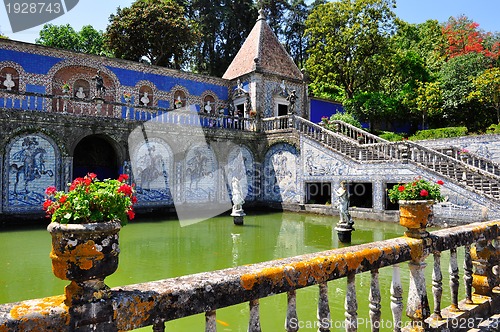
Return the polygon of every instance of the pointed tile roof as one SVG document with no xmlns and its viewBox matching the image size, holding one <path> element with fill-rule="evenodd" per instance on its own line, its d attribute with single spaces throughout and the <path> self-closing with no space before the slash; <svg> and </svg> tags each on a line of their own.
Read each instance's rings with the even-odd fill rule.
<svg viewBox="0 0 500 332">
<path fill-rule="evenodd" d="M 239 51 L 224 74 L 222 78 L 231 80 L 252 72 L 256 71 L 274 74 L 294 79 L 302 79 L 303 75 L 290 56 L 278 40 L 276 36 L 266 21 L 266 18 L 261 9 L 258 20 Z"/>
</svg>

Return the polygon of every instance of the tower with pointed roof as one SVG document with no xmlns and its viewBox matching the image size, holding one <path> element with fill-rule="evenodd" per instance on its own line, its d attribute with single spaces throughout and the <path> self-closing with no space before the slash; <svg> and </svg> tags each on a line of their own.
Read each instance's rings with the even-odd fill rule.
<svg viewBox="0 0 500 332">
<path fill-rule="evenodd" d="M 232 88 L 231 105 L 235 112 L 248 116 L 256 112 L 263 118 L 288 114 L 292 112 L 301 116 L 307 116 L 307 86 L 304 80 L 304 76 L 285 49 L 281 44 L 267 22 L 262 8 L 256 23 L 234 59 L 222 77 L 232 82 Z"/>
</svg>

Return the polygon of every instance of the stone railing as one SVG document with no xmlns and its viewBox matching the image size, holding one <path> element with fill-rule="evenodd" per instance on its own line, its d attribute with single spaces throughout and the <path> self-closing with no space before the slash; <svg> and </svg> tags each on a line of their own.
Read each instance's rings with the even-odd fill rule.
<svg viewBox="0 0 500 332">
<path fill-rule="evenodd" d="M 221 128 L 233 130 L 248 131 L 257 131 L 256 120 L 253 118 L 246 118 L 223 115 L 213 115 L 190 110 L 190 108 L 173 110 L 165 108 L 144 106 L 127 103 L 121 103 L 98 98 L 94 99 L 81 99 L 75 98 L 69 95 L 49 95 L 29 92 L 23 93 L 9 92 L 0 90 L 0 108 L 29 111 L 52 112 L 81 116 L 99 116 L 144 121 L 164 122 L 190 126 L 200 126 L 206 128 Z"/>
<path fill-rule="evenodd" d="M 495 200 L 500 200 L 500 177 L 492 172 L 482 169 L 455 156 L 425 147 L 417 143 L 409 141 L 389 142 L 371 143 L 367 144 L 354 140 L 343 133 L 329 130 L 321 126 L 299 117 L 293 117 L 286 119 L 288 117 L 278 117 L 280 118 L 264 119 L 263 130 L 267 132 L 275 132 L 294 129 L 306 136 L 322 144 L 326 147 L 362 163 L 384 162 L 392 160 L 415 164 L 428 170 L 439 174 L 444 178 L 466 187 L 475 192 Z M 352 129 L 347 123 L 345 128 Z"/>
<path fill-rule="evenodd" d="M 328 282 L 342 277 L 346 280 L 345 317 L 343 324 L 346 331 L 358 331 L 358 309 L 360 305 L 369 310 L 369 325 L 371 331 L 385 330 L 381 318 L 381 310 L 390 310 L 393 318 L 390 324 L 394 331 L 400 331 L 404 324 L 414 331 L 461 331 L 463 326 L 469 328 L 488 323 L 487 318 L 498 312 L 499 296 L 494 287 L 498 285 L 498 276 L 494 273 L 498 262 L 497 239 L 500 235 L 500 221 L 490 221 L 431 232 L 419 232 L 419 238 L 405 237 L 321 252 L 222 270 L 115 288 L 111 290 L 110 296 L 104 299 L 96 292 L 88 303 L 76 305 L 61 296 L 0 305 L 0 331 L 5 332 L 34 330 L 55 331 L 71 331 L 70 326 L 75 326 L 74 317 L 78 317 L 78 331 L 126 331 L 152 325 L 154 331 L 165 331 L 165 322 L 200 313 L 205 313 L 206 319 L 205 331 L 216 331 L 216 310 L 241 303 L 249 303 L 248 332 L 261 331 L 259 308 L 259 299 L 276 294 L 287 293 L 288 301 L 285 328 L 287 332 L 298 331 L 301 321 L 297 314 L 297 302 L 296 291 L 301 288 L 314 286 L 318 287 L 317 328 L 320 332 L 339 330 L 332 326 L 329 303 Z M 391 303 L 389 308 L 381 308 L 381 290 L 379 284 L 379 269 L 392 266 Z M 441 253 L 449 251 L 450 259 L 449 266 L 450 306 L 442 311 L 443 277 L 441 271 Z M 359 299 L 356 295 L 356 275 L 368 272 L 371 276 L 369 299 Z M 402 318 L 404 304 L 400 265 L 405 262 L 409 263 L 409 287 L 406 298 L 406 314 L 410 320 L 406 323 Z M 463 267 L 465 299 L 459 302 L 459 264 L 456 250 L 462 246 L 465 252 Z M 434 305 L 431 312 L 427 295 L 428 283 L 425 279 L 426 258 L 432 254 L 432 294 Z"/>
<path fill-rule="evenodd" d="M 455 146 L 435 149 L 438 151 L 449 156 L 450 156 L 467 164 L 493 174 L 500 177 L 500 165 L 496 163 L 491 160 L 470 152 L 464 150 Z"/>
</svg>

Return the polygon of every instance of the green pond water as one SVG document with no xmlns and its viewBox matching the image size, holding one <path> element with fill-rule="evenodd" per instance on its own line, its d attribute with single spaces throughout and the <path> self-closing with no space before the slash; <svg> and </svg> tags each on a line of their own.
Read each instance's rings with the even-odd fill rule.
<svg viewBox="0 0 500 332">
<path fill-rule="evenodd" d="M 120 261 L 118 270 L 105 281 L 111 287 L 139 283 L 226 268 L 337 248 L 344 245 L 338 242 L 334 226 L 338 221 L 337 217 L 290 213 L 266 213 L 248 212 L 244 226 L 233 225 L 232 217 L 217 217 L 182 228 L 178 221 L 170 219 L 141 219 L 132 221 L 120 231 Z M 52 273 L 49 255 L 52 240 L 44 225 L 27 229 L 0 229 L 0 303 L 7 303 L 62 294 L 68 282 L 57 279 Z M 371 221 L 355 220 L 355 231 L 352 236 L 352 245 L 394 238 L 402 235 L 404 230 L 399 224 Z M 262 331 L 284 331 L 287 301 L 286 294 L 263 298 L 260 302 Z M 302 331 L 317 331 L 317 326 L 312 326 L 316 320 L 318 286 L 297 290 L 297 309 Z M 218 331 L 247 331 L 249 312 L 247 303 L 217 310 Z M 329 299 L 333 326 L 331 331 L 341 331 L 344 318 L 344 305 L 346 278 L 329 282 Z M 368 296 L 370 285 L 370 273 L 364 273 L 356 276 L 356 286 L 358 303 L 359 331 L 369 331 L 368 318 Z M 382 318 L 385 322 L 381 331 L 391 331 L 390 288 L 392 268 L 380 269 L 380 284 L 382 295 Z M 197 315 L 166 323 L 167 331 L 204 331 L 204 315 Z M 401 275 L 404 288 L 404 301 L 406 301 L 409 275 L 406 262 L 401 267 Z M 447 257 L 445 253 L 442 259 L 444 298 L 449 297 L 447 290 Z M 429 261 L 426 279 L 430 290 L 432 265 Z M 151 326 L 136 331 L 152 331 Z M 429 298 L 432 308 L 432 296 L 429 291 Z M 443 307 L 450 303 L 444 300 Z"/>
</svg>

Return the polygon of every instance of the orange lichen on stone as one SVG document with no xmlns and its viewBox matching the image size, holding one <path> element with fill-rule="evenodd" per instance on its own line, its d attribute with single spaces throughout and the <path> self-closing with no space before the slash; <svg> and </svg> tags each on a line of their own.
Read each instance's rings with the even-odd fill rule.
<svg viewBox="0 0 500 332">
<path fill-rule="evenodd" d="M 57 308 L 62 309 L 66 312 L 68 311 L 68 307 L 64 304 L 65 296 L 61 295 L 59 296 L 49 297 L 41 299 L 25 301 L 11 309 L 10 314 L 11 317 L 16 320 L 22 320 L 28 316 L 38 315 L 41 316 L 46 316 L 50 314 Z"/>
<path fill-rule="evenodd" d="M 308 285 L 312 279 L 316 283 L 321 283 L 327 281 L 336 269 L 341 275 L 349 272 L 358 270 L 364 259 L 371 265 L 383 256 L 387 252 L 393 253 L 391 248 L 367 248 L 362 250 L 343 254 L 335 254 L 327 256 L 321 256 L 310 259 L 284 265 L 279 267 L 269 268 L 265 268 L 256 272 L 245 274 L 240 277 L 240 283 L 243 288 L 247 290 L 253 289 L 255 285 L 265 282 L 269 282 L 273 286 L 281 284 L 285 281 L 292 287 L 303 287 Z"/>
<path fill-rule="evenodd" d="M 405 238 L 406 242 L 410 248 L 410 254 L 413 261 L 419 261 L 425 258 L 424 247 L 424 241 L 421 239 L 419 239 Z"/>
<path fill-rule="evenodd" d="M 155 306 L 155 298 L 150 298 L 146 301 L 140 297 L 136 295 L 131 298 L 122 308 L 126 308 L 126 310 L 115 310 L 115 316 L 117 327 L 119 331 L 128 331 L 142 326 L 143 322 L 148 320 Z"/>
<path fill-rule="evenodd" d="M 52 263 L 53 273 L 58 277 L 62 279 L 66 279 L 66 272 L 72 264 L 83 270 L 89 270 L 94 266 L 94 262 L 102 260 L 104 258 L 104 254 L 98 250 L 93 240 L 90 240 L 82 244 L 78 244 L 74 249 L 67 248 L 63 251 L 55 250 L 53 246 L 50 256 Z"/>
</svg>

